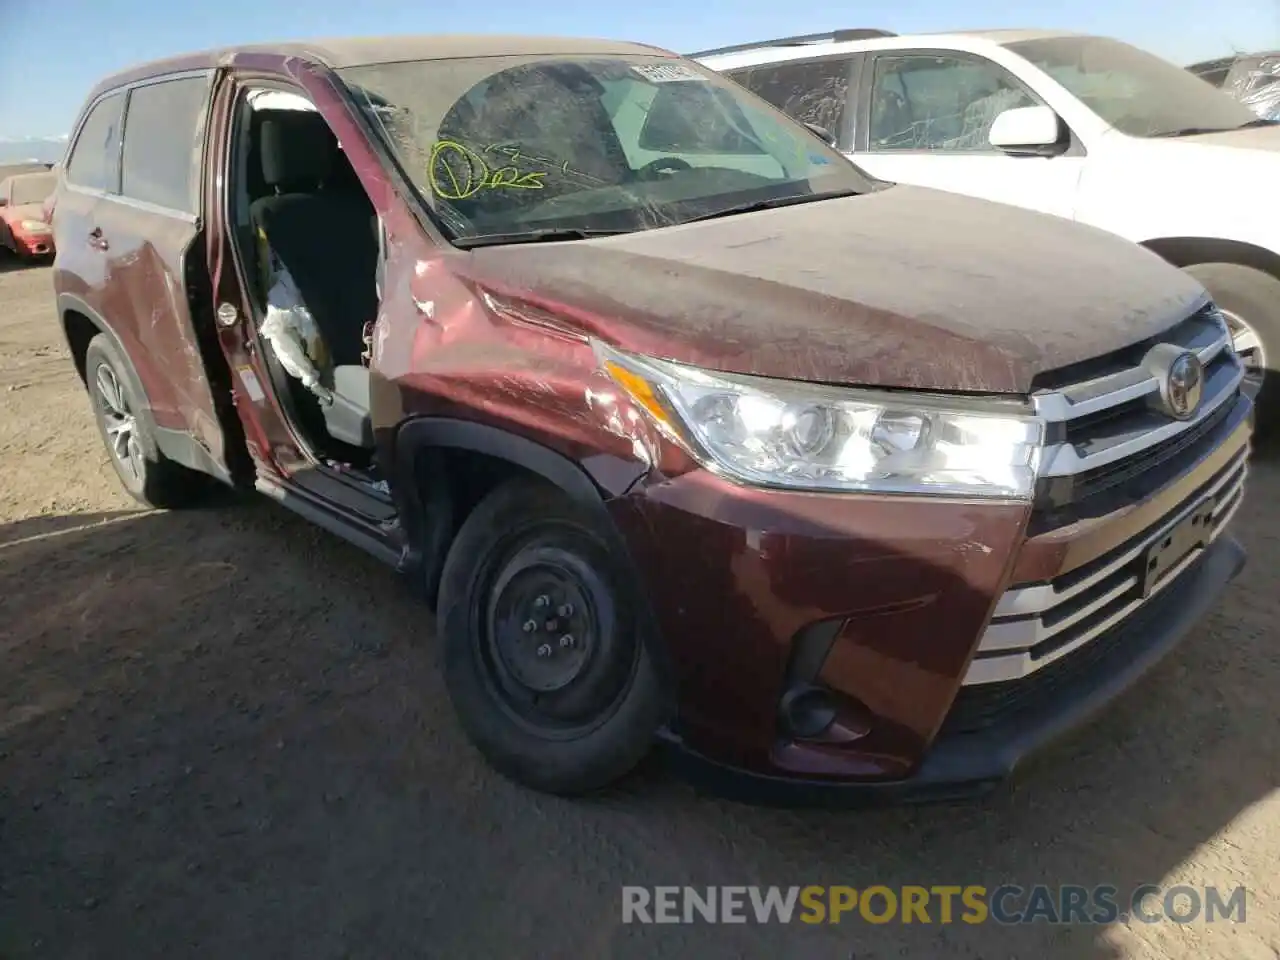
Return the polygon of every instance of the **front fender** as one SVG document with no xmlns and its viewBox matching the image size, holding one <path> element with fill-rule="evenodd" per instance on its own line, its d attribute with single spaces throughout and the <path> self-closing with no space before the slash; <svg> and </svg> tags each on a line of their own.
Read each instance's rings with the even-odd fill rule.
<svg viewBox="0 0 1280 960">
<path fill-rule="evenodd" d="M 461 450 L 507 462 L 544 479 L 584 506 L 608 518 L 605 501 L 622 494 L 646 474 L 648 466 L 636 461 L 628 470 L 613 457 L 607 464 L 582 464 L 541 443 L 499 427 L 455 418 L 420 416 L 404 421 L 395 432 L 389 462 L 393 469 L 395 502 L 409 542 L 405 566 L 420 568 L 429 596 L 433 596 L 458 517 L 442 456 L 432 457 L 430 451 Z M 626 550 L 619 534 L 619 548 Z M 610 518 L 607 529 L 615 529 Z"/>
</svg>

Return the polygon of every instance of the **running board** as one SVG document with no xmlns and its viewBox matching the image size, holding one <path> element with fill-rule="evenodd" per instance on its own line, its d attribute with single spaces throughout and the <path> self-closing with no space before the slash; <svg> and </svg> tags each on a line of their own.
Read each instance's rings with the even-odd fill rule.
<svg viewBox="0 0 1280 960">
<path fill-rule="evenodd" d="M 255 483 L 256 489 L 316 525 L 358 547 L 388 565 L 398 569 L 402 566 L 402 550 L 393 546 L 389 541 L 393 535 L 388 530 L 360 520 L 347 518 L 311 494 L 275 479 L 259 475 Z"/>
</svg>

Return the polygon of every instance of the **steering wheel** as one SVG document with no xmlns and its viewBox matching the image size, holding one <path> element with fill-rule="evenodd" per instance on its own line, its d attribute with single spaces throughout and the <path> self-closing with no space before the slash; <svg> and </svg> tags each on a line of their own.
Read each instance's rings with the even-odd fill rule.
<svg viewBox="0 0 1280 960">
<path fill-rule="evenodd" d="M 636 171 L 637 178 L 643 180 L 653 180 L 663 175 L 692 170 L 692 165 L 683 159 L 676 157 L 659 157 Z"/>
</svg>

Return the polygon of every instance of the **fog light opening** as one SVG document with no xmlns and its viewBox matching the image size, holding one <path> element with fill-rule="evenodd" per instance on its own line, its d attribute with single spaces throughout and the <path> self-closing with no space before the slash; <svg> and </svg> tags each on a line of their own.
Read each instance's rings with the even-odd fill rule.
<svg viewBox="0 0 1280 960">
<path fill-rule="evenodd" d="M 837 717 L 837 707 L 832 697 L 827 691 L 815 686 L 805 684 L 792 687 L 783 696 L 779 705 L 779 719 L 784 732 L 793 738 L 811 740 L 820 738 L 830 730 Z"/>
</svg>

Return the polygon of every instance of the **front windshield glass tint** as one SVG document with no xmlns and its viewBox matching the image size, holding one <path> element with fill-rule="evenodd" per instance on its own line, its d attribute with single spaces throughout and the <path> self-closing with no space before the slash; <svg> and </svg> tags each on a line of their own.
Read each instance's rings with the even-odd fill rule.
<svg viewBox="0 0 1280 960">
<path fill-rule="evenodd" d="M 422 196 L 455 238 L 562 230 L 634 231 L 673 224 L 750 203 L 832 193 L 866 192 L 872 187 L 861 171 L 808 130 L 737 85 L 697 64 L 660 57 L 537 57 L 523 56 L 404 62 L 341 70 L 343 79 L 378 126 Z"/>
<path fill-rule="evenodd" d="M 1154 55 L 1110 38 L 1061 37 L 1009 44 L 1009 48 L 1049 74 L 1109 124 L 1128 135 L 1143 137 L 1173 136 L 1185 131 L 1198 132 L 1232 130 L 1259 119 L 1252 111 L 1192 73 Z"/>
</svg>

